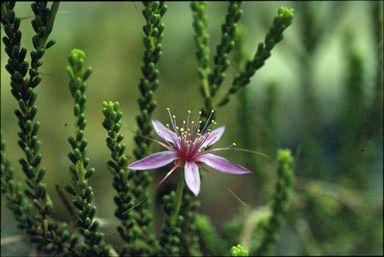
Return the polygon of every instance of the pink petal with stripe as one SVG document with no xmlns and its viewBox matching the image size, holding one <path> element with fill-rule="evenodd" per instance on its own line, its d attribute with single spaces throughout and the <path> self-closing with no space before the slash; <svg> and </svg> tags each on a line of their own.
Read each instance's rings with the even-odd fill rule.
<svg viewBox="0 0 384 257">
<path fill-rule="evenodd" d="M 164 152 L 159 152 L 148 156 L 144 158 L 134 162 L 127 166 L 127 168 L 135 170 L 146 170 L 158 168 L 166 165 L 177 159 L 178 159 L 178 157 L 176 153 L 171 151 L 162 151 Z"/>
<path fill-rule="evenodd" d="M 188 187 L 196 197 L 198 196 L 200 189 L 200 176 L 197 164 L 194 162 L 186 162 L 184 167 L 184 171 L 185 181 Z"/>
<path fill-rule="evenodd" d="M 244 174 L 251 173 L 253 172 L 237 164 L 231 162 L 223 157 L 212 154 L 201 154 L 201 155 L 197 157 L 197 161 L 202 162 L 209 166 L 210 167 L 219 171 L 234 174 Z"/>
</svg>

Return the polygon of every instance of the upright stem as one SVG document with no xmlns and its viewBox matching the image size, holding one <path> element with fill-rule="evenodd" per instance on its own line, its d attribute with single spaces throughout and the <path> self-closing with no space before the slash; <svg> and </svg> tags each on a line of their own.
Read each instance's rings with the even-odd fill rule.
<svg viewBox="0 0 384 257">
<path fill-rule="evenodd" d="M 183 195 L 184 181 L 184 172 L 183 170 L 180 174 L 178 183 L 176 191 L 175 202 L 175 210 L 171 218 L 171 224 L 175 225 L 177 217 L 178 216 L 181 205 L 182 195 Z"/>
</svg>

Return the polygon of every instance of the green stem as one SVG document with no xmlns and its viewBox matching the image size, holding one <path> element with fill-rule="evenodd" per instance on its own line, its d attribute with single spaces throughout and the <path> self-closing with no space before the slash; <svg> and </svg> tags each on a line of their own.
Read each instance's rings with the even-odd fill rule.
<svg viewBox="0 0 384 257">
<path fill-rule="evenodd" d="M 178 216 L 181 205 L 182 195 L 183 195 L 184 181 L 184 172 L 183 170 L 180 174 L 178 183 L 176 191 L 175 202 L 175 210 L 171 218 L 171 223 L 173 226 L 176 222 L 177 216 Z"/>
</svg>

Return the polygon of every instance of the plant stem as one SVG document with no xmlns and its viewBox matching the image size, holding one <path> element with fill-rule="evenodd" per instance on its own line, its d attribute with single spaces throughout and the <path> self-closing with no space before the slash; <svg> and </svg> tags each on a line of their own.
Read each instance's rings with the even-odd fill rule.
<svg viewBox="0 0 384 257">
<path fill-rule="evenodd" d="M 175 202 L 175 210 L 171 218 L 171 224 L 175 225 L 177 217 L 178 216 L 181 205 L 182 195 L 183 195 L 184 181 L 184 172 L 183 170 L 180 174 L 178 183 L 176 191 Z"/>
</svg>

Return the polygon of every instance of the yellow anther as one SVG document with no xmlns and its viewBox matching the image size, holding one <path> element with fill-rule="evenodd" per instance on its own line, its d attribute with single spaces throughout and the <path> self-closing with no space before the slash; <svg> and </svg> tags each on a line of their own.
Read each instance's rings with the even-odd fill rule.
<svg viewBox="0 0 384 257">
<path fill-rule="evenodd" d="M 177 117 L 174 115 L 171 116 L 175 119 Z"/>
<path fill-rule="evenodd" d="M 168 111 L 170 111 L 170 108 L 168 107 L 165 109 Z"/>
<path fill-rule="evenodd" d="M 215 112 L 213 111 L 215 110 L 211 110 L 211 113 Z"/>
<path fill-rule="evenodd" d="M 231 144 L 234 146 L 238 145 L 234 142 L 234 143 Z"/>
<path fill-rule="evenodd" d="M 166 126 L 167 127 L 169 128 L 170 125 L 167 123 Z"/>
<path fill-rule="evenodd" d="M 194 124 L 194 121 L 191 121 L 191 124 Z"/>
<path fill-rule="evenodd" d="M 183 124 L 186 124 L 186 122 L 187 121 L 183 120 Z"/>
<path fill-rule="evenodd" d="M 191 110 L 186 111 L 190 114 L 191 112 Z"/>
<path fill-rule="evenodd" d="M 199 124 L 203 123 L 201 122 L 203 121 L 199 121 Z"/>
<path fill-rule="evenodd" d="M 201 111 L 198 112 L 201 116 L 202 112 Z"/>
</svg>

